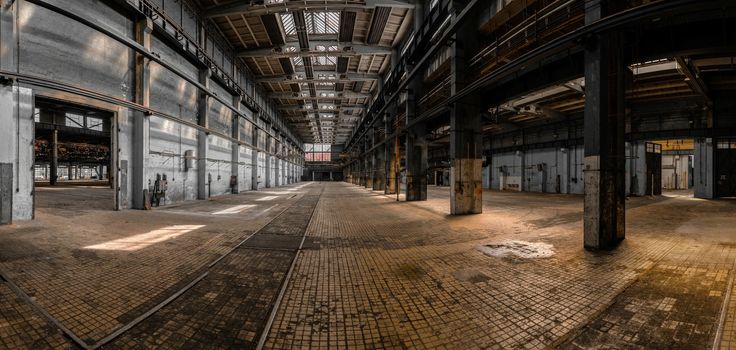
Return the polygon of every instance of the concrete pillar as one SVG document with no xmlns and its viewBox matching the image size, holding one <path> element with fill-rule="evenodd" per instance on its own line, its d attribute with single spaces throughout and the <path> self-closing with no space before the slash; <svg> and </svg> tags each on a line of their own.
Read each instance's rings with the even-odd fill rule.
<svg viewBox="0 0 736 350">
<path fill-rule="evenodd" d="M 209 133 L 199 129 L 198 134 L 197 175 L 198 185 L 197 198 L 201 200 L 209 198 L 211 191 L 211 176 L 208 171 L 208 165 Z M 200 91 L 198 99 L 198 124 L 203 127 L 208 128 L 209 97 L 204 91 Z M 210 69 L 202 69 L 199 73 L 199 81 L 203 86 L 208 87 L 211 74 Z"/>
<path fill-rule="evenodd" d="M 406 156 L 406 201 L 419 201 L 427 199 L 427 160 L 426 125 L 419 124 L 407 130 L 406 135 L 405 158 Z M 421 75 L 413 78 L 409 85 L 407 91 L 406 114 L 406 123 L 411 123 L 416 116 L 416 100 L 421 94 L 423 90 L 422 80 Z M 414 11 L 414 29 L 416 32 L 420 31 L 424 20 L 425 14 L 424 7 L 420 4 L 416 4 Z M 407 67 L 407 71 L 411 70 L 414 67 Z M 397 183 L 400 183 L 400 179 L 396 179 Z"/>
<path fill-rule="evenodd" d="M 482 148 L 481 109 L 479 96 L 471 96 L 454 104 L 451 111 L 451 126 L 450 155 L 451 159 L 450 180 L 451 203 L 450 210 L 452 215 L 474 214 L 482 213 L 482 165 L 483 161 Z"/>
<path fill-rule="evenodd" d="M 235 180 L 233 185 L 231 187 L 232 194 L 238 194 L 240 191 L 239 181 L 238 180 L 239 176 L 240 154 L 240 144 L 237 142 L 232 142 L 231 157 L 231 176 L 233 176 Z M 240 116 L 234 113 L 232 120 L 231 137 L 239 141 L 240 141 Z M 240 111 L 241 95 L 233 95 L 233 106 Z"/>
<path fill-rule="evenodd" d="M 149 125 L 149 116 L 141 112 L 133 112 L 134 117 L 133 126 L 133 152 L 131 156 L 132 174 L 132 207 L 138 209 L 143 209 L 149 206 L 144 200 L 144 190 L 148 189 L 148 180 L 150 179 L 148 169 L 148 161 L 150 148 Z M 150 61 L 140 54 L 136 54 L 135 69 L 135 99 L 136 103 L 146 106 L 150 105 Z M 149 19 L 139 20 L 135 25 L 135 33 L 136 41 L 147 49 L 151 48 L 151 35 L 153 28 L 153 22 Z"/>
<path fill-rule="evenodd" d="M 258 190 L 258 177 L 259 173 L 258 160 L 259 151 L 257 150 L 259 139 L 259 135 L 258 128 L 253 124 L 252 133 L 252 145 L 255 147 L 252 151 L 251 163 L 252 168 L 251 175 L 251 189 L 255 191 Z"/>
<path fill-rule="evenodd" d="M 4 125 L 0 130 L 0 224 L 11 224 L 13 220 L 14 203 L 13 202 L 15 182 L 17 180 L 15 175 L 18 164 L 14 152 L 18 142 L 16 138 L 17 122 L 15 92 L 15 84 L 1 84 L 0 89 L 0 125 Z M 8 6 L 3 3 L 0 7 L 0 43 L 2 47 L 0 51 L 0 69 L 11 71 L 17 71 L 18 67 L 16 59 L 17 44 L 16 25 L 15 20 L 19 5 L 17 1 Z"/>
<path fill-rule="evenodd" d="M 372 190 L 378 190 L 385 191 L 385 171 L 384 152 L 385 144 L 375 149 L 372 153 L 373 157 L 373 185 Z M 381 141 L 378 134 L 375 129 L 373 137 L 373 144 L 375 145 Z"/>
<path fill-rule="evenodd" d="M 272 137 L 266 133 L 264 136 L 266 141 L 265 154 L 265 171 L 264 180 L 266 189 L 271 187 L 271 168 L 272 156 L 271 152 L 273 151 L 272 142 Z"/>
<path fill-rule="evenodd" d="M 33 181 L 34 138 L 33 95 L 31 89 L 22 87 L 13 82 L 8 81 L 0 83 L 0 139 L 0 224 L 9 224 L 16 220 L 27 220 L 33 218 Z M 0 65 L 0 69 L 10 72 L 18 72 L 18 23 L 19 7 L 25 4 L 19 1 L 0 1 Z"/>
<path fill-rule="evenodd" d="M 450 211 L 452 215 L 475 214 L 482 212 L 482 141 L 481 112 L 483 108 L 480 96 L 476 95 L 471 95 L 455 103 L 451 108 L 450 133 L 450 157 L 451 161 L 450 178 Z M 478 47 L 477 38 L 477 21 L 470 17 L 462 26 L 454 38 L 452 46 L 451 85 L 452 95 L 456 94 L 475 79 L 468 70 L 469 61 L 477 51 Z"/>
<path fill-rule="evenodd" d="M 406 201 L 422 201 L 427 199 L 427 171 L 428 167 L 427 162 L 427 144 L 425 139 L 426 133 L 426 128 L 424 124 L 419 124 L 407 131 L 406 144 Z"/>
<path fill-rule="evenodd" d="M 284 151 L 284 155 L 283 166 L 284 164 L 283 172 L 284 184 L 287 185 L 291 183 L 291 179 L 290 166 L 291 166 L 290 159 L 290 153 L 291 155 L 290 149 L 291 145 L 287 142 L 285 145 Z"/>
<path fill-rule="evenodd" d="M 372 147 L 372 139 L 373 131 L 371 130 L 369 134 L 364 143 L 364 154 L 363 158 L 364 164 L 364 170 L 363 175 L 364 179 L 364 187 L 372 190 L 373 185 L 373 157 L 369 151 Z"/>
<path fill-rule="evenodd" d="M 274 140 L 274 155 L 275 153 L 274 160 L 274 186 L 277 187 L 281 185 L 280 166 L 281 159 L 279 158 L 281 150 L 281 143 L 278 136 Z"/>
<path fill-rule="evenodd" d="M 399 187 L 398 178 L 399 159 L 401 150 L 401 145 L 399 142 L 399 136 L 397 135 L 391 139 L 386 141 L 386 148 L 384 148 L 386 164 L 386 187 L 384 190 L 384 194 L 394 194 Z M 392 108 L 392 113 L 386 113 L 383 117 L 383 122 L 386 129 L 386 136 L 394 132 L 393 122 L 393 116 L 396 115 L 396 110 Z"/>
<path fill-rule="evenodd" d="M 359 186 L 364 186 L 364 161 L 362 155 L 362 154 L 364 150 L 364 143 L 361 142 L 358 148 L 358 157 L 356 161 L 358 180 L 356 184 Z"/>
<path fill-rule="evenodd" d="M 52 133 L 52 136 L 50 144 L 51 149 L 50 176 L 50 185 L 56 185 L 58 181 L 58 130 L 55 128 Z"/>
<path fill-rule="evenodd" d="M 584 176 L 585 197 L 584 206 L 584 245 L 586 249 L 606 249 L 615 247 L 625 236 L 625 145 L 624 141 L 625 123 L 625 73 L 627 69 L 621 53 L 622 41 L 620 34 L 612 33 L 595 36 L 586 49 L 585 56 L 585 77 L 586 85 L 584 117 Z M 585 0 L 585 18 L 586 24 L 599 20 L 609 12 L 611 4 L 602 0 Z"/>
</svg>

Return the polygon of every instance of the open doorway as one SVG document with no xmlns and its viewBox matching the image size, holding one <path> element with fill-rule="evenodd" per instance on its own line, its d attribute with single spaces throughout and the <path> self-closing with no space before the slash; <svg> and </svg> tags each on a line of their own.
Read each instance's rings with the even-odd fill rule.
<svg viewBox="0 0 736 350">
<path fill-rule="evenodd" d="M 114 184 L 112 180 L 113 169 L 112 144 L 112 129 L 113 113 L 53 100 L 37 98 L 35 103 L 34 116 L 35 123 L 34 162 L 35 208 L 44 211 L 67 211 L 108 208 L 112 211 L 115 207 Z"/>
<path fill-rule="evenodd" d="M 661 189 L 666 195 L 673 196 L 693 196 L 693 183 L 694 145 L 694 139 L 674 139 L 657 141 L 653 144 L 656 148 L 659 165 L 652 164 L 659 179 Z"/>
</svg>

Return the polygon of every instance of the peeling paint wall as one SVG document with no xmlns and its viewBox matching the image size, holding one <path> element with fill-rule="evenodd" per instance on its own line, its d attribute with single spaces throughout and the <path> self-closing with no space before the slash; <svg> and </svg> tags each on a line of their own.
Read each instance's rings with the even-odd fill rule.
<svg viewBox="0 0 736 350">
<path fill-rule="evenodd" d="M 185 152 L 192 150 L 196 158 L 198 130 L 184 123 L 198 123 L 198 91 L 195 86 L 155 62 L 150 62 L 150 108 L 178 119 L 183 123 L 156 114 L 149 116 L 116 103 L 74 93 L 74 88 L 129 102 L 133 101 L 135 93 L 135 52 L 112 38 L 82 24 L 46 9 L 24 1 L 17 1 L 0 9 L 0 44 L 0 69 L 68 85 L 72 91 L 62 91 L 55 88 L 13 84 L 0 87 L 0 123 L 7 127 L 0 131 L 0 163 L 10 163 L 27 174 L 16 174 L 14 178 L 13 217 L 17 220 L 31 219 L 33 212 L 33 179 L 31 171 L 33 158 L 33 99 L 37 95 L 108 110 L 116 115 L 117 163 L 121 166 L 115 179 L 120 189 L 118 196 L 118 208 L 132 208 L 134 182 L 147 187 L 155 181 L 157 174 L 166 175 L 168 183 L 166 203 L 197 199 L 197 161 L 186 167 Z M 207 138 L 209 148 L 207 171 L 212 175 L 211 192 L 213 196 L 231 193 L 230 176 L 236 171 L 241 191 L 251 189 L 252 173 L 259 168 L 252 163 L 252 149 L 246 146 L 235 147 L 235 152 L 240 155 L 239 163 L 233 167 L 233 141 L 210 134 Z M 127 2 L 112 7 L 99 0 L 45 0 L 83 17 L 106 26 L 122 36 L 133 39 L 135 26 L 132 16 L 120 10 Z M 199 67 L 155 31 L 151 38 L 151 51 L 192 79 L 199 79 Z M 153 0 L 192 37 L 201 37 L 194 15 L 180 0 Z M 234 111 L 211 97 L 208 101 L 209 130 L 231 136 Z M 144 134 L 148 147 L 142 156 L 143 178 L 133 182 L 136 152 L 135 121 L 141 118 L 149 118 Z M 270 104 L 246 77 L 245 72 L 238 72 L 234 78 L 259 101 L 263 110 L 274 112 Z M 206 50 L 229 73 L 233 74 L 231 62 L 211 40 Z M 211 78 L 208 88 L 224 101 L 232 101 L 232 96 L 227 89 Z M 243 120 L 240 124 L 240 139 L 248 143 L 252 142 L 253 125 Z M 259 154 L 261 188 L 265 183 L 265 155 Z M 258 117 L 246 110 L 246 118 L 263 126 Z"/>
<path fill-rule="evenodd" d="M 578 194 L 583 194 L 582 166 L 583 146 L 568 148 L 551 148 L 493 154 L 491 162 L 492 166 L 490 183 L 492 189 L 517 190 L 536 192 Z"/>
</svg>

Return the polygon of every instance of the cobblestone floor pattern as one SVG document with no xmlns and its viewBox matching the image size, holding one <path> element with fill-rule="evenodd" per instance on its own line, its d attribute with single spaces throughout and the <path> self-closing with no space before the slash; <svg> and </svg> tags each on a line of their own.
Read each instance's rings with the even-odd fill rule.
<svg viewBox="0 0 736 350">
<path fill-rule="evenodd" d="M 732 201 L 703 201 L 685 198 L 634 198 L 627 201 L 627 239 L 614 251 L 593 253 L 582 250 L 582 197 L 549 194 L 484 192 L 484 215 L 449 217 L 449 189 L 429 187 L 429 201 L 408 203 L 351 184 L 333 183 L 323 185 L 261 192 L 175 206 L 147 213 L 126 212 L 126 220 L 136 223 L 107 231 L 101 219 L 75 227 L 71 220 L 47 216 L 42 219 L 55 225 L 53 230 L 33 224 L 12 228 L 12 234 L 0 227 L 0 266 L 30 295 L 72 330 L 92 339 L 137 316 L 201 272 L 208 263 L 261 227 L 260 231 L 208 271 L 209 275 L 180 297 L 117 339 L 111 348 L 254 348 L 304 233 L 305 241 L 265 344 L 268 349 L 405 348 L 565 348 L 709 348 L 716 339 L 720 314 L 736 259 L 736 203 Z M 0 348 L 67 348 L 61 333 L 39 317 L 0 282 Z M 133 227 L 135 232 L 145 232 L 152 221 L 158 227 L 176 224 L 205 224 L 203 229 L 134 253 L 94 252 L 95 256 L 75 247 L 112 240 Z M 555 253 L 551 258 L 531 259 L 487 256 L 477 247 L 511 240 L 551 244 Z M 721 348 L 733 348 L 736 301 L 730 298 Z M 258 206 L 235 215 L 214 217 L 213 212 L 248 202 Z M 266 224 L 286 207 L 285 216 Z M 266 195 L 279 197 L 270 201 L 256 200 Z M 108 280 L 96 265 L 112 275 Z"/>
</svg>

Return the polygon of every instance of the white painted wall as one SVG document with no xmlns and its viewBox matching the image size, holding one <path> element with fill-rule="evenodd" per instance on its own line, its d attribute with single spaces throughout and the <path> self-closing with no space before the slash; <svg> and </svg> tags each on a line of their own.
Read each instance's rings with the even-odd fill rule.
<svg viewBox="0 0 736 350">
<path fill-rule="evenodd" d="M 675 190 L 680 189 L 687 189 L 688 187 L 689 173 L 688 161 L 689 155 L 662 155 L 662 188 Z"/>
</svg>

